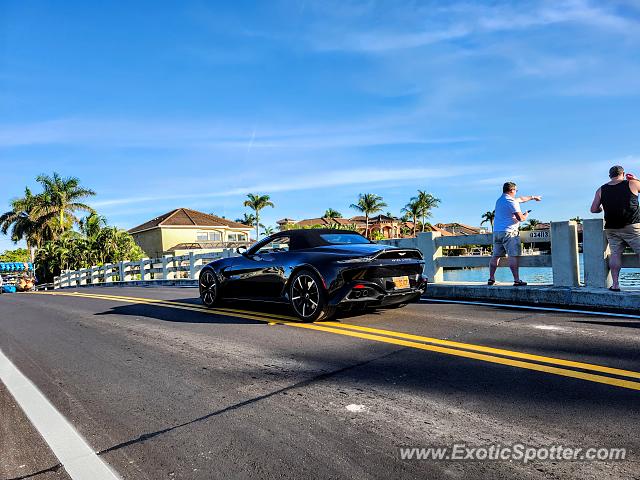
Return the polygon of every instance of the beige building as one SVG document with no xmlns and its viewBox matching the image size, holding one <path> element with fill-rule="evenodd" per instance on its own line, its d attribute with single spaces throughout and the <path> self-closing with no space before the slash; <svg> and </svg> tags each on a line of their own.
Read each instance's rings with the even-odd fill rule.
<svg viewBox="0 0 640 480">
<path fill-rule="evenodd" d="M 190 251 L 206 252 L 219 251 L 225 248 L 235 248 L 242 245 L 246 246 L 251 243 L 250 235 L 252 231 L 252 227 L 212 215 L 185 208 L 178 208 L 129 230 L 129 232 L 148 257 L 157 258 L 166 254 L 181 255 Z"/>
</svg>

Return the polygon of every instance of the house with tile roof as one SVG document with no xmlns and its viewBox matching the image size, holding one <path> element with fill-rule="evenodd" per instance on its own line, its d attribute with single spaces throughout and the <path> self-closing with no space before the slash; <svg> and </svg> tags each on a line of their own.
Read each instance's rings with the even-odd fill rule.
<svg viewBox="0 0 640 480">
<path fill-rule="evenodd" d="M 364 234 L 366 230 L 366 216 L 355 216 L 350 218 L 328 218 L 324 217 L 304 219 L 299 221 L 289 218 L 282 219 L 276 222 L 280 231 L 294 228 L 325 228 L 340 227 L 353 229 L 359 233 Z M 401 238 L 403 235 L 403 231 L 413 231 L 413 222 L 404 222 L 397 218 L 384 215 L 377 215 L 369 218 L 369 226 L 370 236 L 379 231 L 383 238 Z"/>
<path fill-rule="evenodd" d="M 239 246 L 248 246 L 251 242 L 252 227 L 233 221 L 213 215 L 186 208 L 178 208 L 150 220 L 129 230 L 129 232 L 148 257 L 157 258 L 166 254 L 181 255 L 190 251 L 206 252 L 219 251 L 225 248 L 235 248 Z"/>
<path fill-rule="evenodd" d="M 487 233 L 486 229 L 482 227 L 477 227 L 471 226 L 464 224 L 455 222 L 453 223 L 439 223 L 434 226 L 439 229 L 444 230 L 454 235 L 473 235 L 483 233 Z"/>
</svg>

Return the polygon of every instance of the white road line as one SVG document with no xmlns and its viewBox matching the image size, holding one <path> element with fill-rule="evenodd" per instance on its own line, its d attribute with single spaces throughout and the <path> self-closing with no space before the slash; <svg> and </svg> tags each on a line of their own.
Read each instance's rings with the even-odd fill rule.
<svg viewBox="0 0 640 480">
<path fill-rule="evenodd" d="M 6 386 L 31 422 L 46 442 L 72 479 L 77 480 L 119 480 L 120 478 L 95 452 L 75 429 L 28 378 L 22 374 L 14 364 L 0 350 L 0 379 Z"/>
<path fill-rule="evenodd" d="M 635 319 L 640 319 L 640 315 L 616 313 L 587 311 L 588 310 L 565 309 L 549 307 L 528 306 L 524 305 L 504 304 L 475 301 L 452 300 L 423 298 L 419 301 L 426 303 L 432 302 L 457 304 L 474 305 L 498 307 L 502 307 L 514 309 L 534 310 L 565 313 L 574 313 L 587 315 L 604 316 Z"/>
</svg>

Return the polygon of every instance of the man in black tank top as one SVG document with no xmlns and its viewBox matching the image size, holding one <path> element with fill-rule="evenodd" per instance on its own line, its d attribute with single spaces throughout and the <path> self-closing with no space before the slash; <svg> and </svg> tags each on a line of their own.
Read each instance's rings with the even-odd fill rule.
<svg viewBox="0 0 640 480">
<path fill-rule="evenodd" d="M 598 213 L 604 210 L 605 224 L 605 230 L 611 252 L 609 262 L 613 283 L 609 290 L 620 291 L 619 284 L 619 275 L 621 267 L 622 255 L 627 245 L 633 249 L 636 254 L 640 255 L 640 209 L 637 195 L 640 191 L 640 181 L 631 176 L 627 180 L 622 166 L 613 166 L 609 172 L 610 181 L 599 188 L 596 193 L 591 208 L 591 213 Z"/>
</svg>

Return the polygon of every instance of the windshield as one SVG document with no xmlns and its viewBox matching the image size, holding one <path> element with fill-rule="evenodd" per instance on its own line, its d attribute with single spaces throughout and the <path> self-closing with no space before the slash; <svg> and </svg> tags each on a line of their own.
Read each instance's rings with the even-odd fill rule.
<svg viewBox="0 0 640 480">
<path fill-rule="evenodd" d="M 364 237 L 359 234 L 355 233 L 328 233 L 319 235 L 325 241 L 330 244 L 367 244 L 371 242 Z"/>
</svg>

